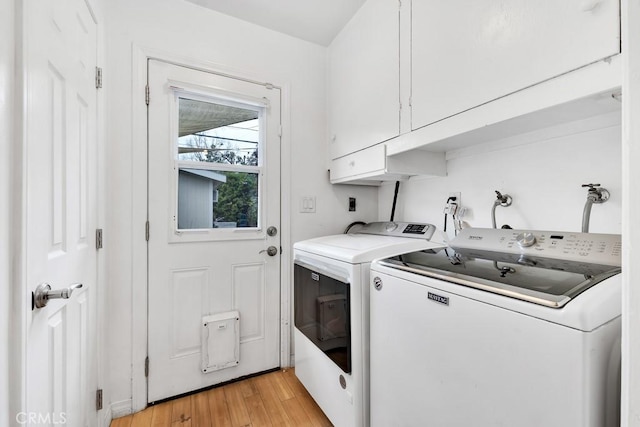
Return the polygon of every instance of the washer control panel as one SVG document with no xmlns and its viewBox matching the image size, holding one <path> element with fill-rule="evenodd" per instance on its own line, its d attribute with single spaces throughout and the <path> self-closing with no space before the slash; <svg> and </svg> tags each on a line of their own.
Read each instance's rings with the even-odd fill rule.
<svg viewBox="0 0 640 427">
<path fill-rule="evenodd" d="M 397 222 L 389 221 L 387 222 L 374 222 L 366 224 L 358 228 L 353 227 L 353 233 L 358 234 L 369 234 L 416 238 L 430 240 L 435 231 L 435 225 L 424 223 L 419 223 Z"/>
<path fill-rule="evenodd" d="M 450 246 L 457 251 L 466 254 L 488 252 L 503 254 L 517 255 L 518 263 L 525 264 L 535 264 L 537 259 L 553 259 L 580 263 L 619 267 L 621 263 L 621 256 L 622 244 L 620 235 L 610 234 L 524 230 L 475 228 L 467 228 L 460 231 L 457 237 L 450 242 Z"/>
</svg>

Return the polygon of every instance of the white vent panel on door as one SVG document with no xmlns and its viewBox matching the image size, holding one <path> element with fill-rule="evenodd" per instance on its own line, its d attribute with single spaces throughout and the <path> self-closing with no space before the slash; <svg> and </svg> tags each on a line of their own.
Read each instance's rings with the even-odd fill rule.
<svg viewBox="0 0 640 427">
<path fill-rule="evenodd" d="M 231 311 L 208 316 L 202 317 L 202 372 L 207 373 L 239 365 L 239 311 Z"/>
</svg>

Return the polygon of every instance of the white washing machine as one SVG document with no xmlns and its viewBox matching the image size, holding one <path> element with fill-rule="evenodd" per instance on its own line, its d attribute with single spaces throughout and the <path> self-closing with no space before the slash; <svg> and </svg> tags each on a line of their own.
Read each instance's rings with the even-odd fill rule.
<svg viewBox="0 0 640 427">
<path fill-rule="evenodd" d="M 369 425 L 369 274 L 371 261 L 377 258 L 387 257 L 410 251 L 420 251 L 443 247 L 443 234 L 436 231 L 433 225 L 417 223 L 378 222 L 367 224 L 348 234 L 327 236 L 294 243 L 294 307 L 295 373 L 307 390 L 336 427 L 357 427 Z"/>
<path fill-rule="evenodd" d="M 374 262 L 371 268 L 371 426 L 437 426 L 600 427 L 619 426 L 621 299 L 620 265 L 621 239 L 619 235 L 468 228 L 463 230 L 447 249 L 436 254 L 412 253 Z"/>
</svg>

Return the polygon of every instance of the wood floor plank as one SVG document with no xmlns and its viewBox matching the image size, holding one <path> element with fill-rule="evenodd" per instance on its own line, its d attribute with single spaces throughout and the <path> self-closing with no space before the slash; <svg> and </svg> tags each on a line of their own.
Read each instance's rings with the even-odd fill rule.
<svg viewBox="0 0 640 427">
<path fill-rule="evenodd" d="M 152 407 L 153 411 L 151 425 L 151 427 L 170 427 L 172 423 L 172 402 L 166 402 L 161 404 L 155 405 Z"/>
<path fill-rule="evenodd" d="M 309 394 L 305 396 L 297 396 L 297 398 L 303 408 L 305 412 L 309 417 L 313 426 L 318 427 L 330 427 L 333 425 L 321 409 L 311 397 Z"/>
<path fill-rule="evenodd" d="M 251 422 L 242 393 L 241 387 L 237 384 L 230 384 L 223 387 L 232 425 L 235 427 L 243 427 L 251 424 Z"/>
<path fill-rule="evenodd" d="M 154 407 L 149 407 L 142 411 L 134 414 L 132 420 L 131 427 L 150 427 L 151 425 L 152 418 Z"/>
<path fill-rule="evenodd" d="M 272 383 L 281 401 L 287 400 L 295 397 L 295 395 L 289 386 L 284 376 L 283 375 L 282 371 L 277 371 L 265 375 Z"/>
<path fill-rule="evenodd" d="M 243 397 L 247 397 L 252 396 L 258 392 L 255 388 L 255 387 L 250 379 L 246 379 L 237 383 L 237 384 L 240 388 Z"/>
<path fill-rule="evenodd" d="M 294 426 L 301 427 L 314 426 L 297 397 L 294 397 L 289 399 L 282 401 L 283 406 L 287 412 L 289 418 Z"/>
<path fill-rule="evenodd" d="M 282 371 L 283 375 L 289 386 L 293 392 L 297 396 L 309 396 L 308 391 L 304 387 L 299 380 L 295 375 L 295 371 L 294 368 L 287 368 Z"/>
<path fill-rule="evenodd" d="M 231 427 L 232 425 L 229 412 L 227 405 L 225 393 L 223 388 L 216 388 L 205 392 L 208 399 L 211 417 L 212 427 Z"/>
<path fill-rule="evenodd" d="M 192 396 L 191 401 L 192 406 L 191 410 L 192 418 L 192 427 L 212 427 L 211 422 L 211 417 L 208 398 L 205 393 L 199 393 Z"/>
<path fill-rule="evenodd" d="M 245 397 L 245 401 L 249 414 L 251 422 L 251 427 L 273 427 L 269 416 L 265 408 L 265 406 L 259 394 L 257 393 L 250 396 Z"/>
<path fill-rule="evenodd" d="M 133 415 L 129 415 L 124 417 L 113 419 L 111 423 L 111 427 L 131 427 L 131 424 L 133 419 Z"/>
<path fill-rule="evenodd" d="M 192 420 L 191 407 L 191 396 L 188 396 L 172 401 L 172 415 L 171 419 L 172 423 L 171 426 L 174 427 L 178 426 L 181 427 L 192 427 L 191 418 Z"/>
<path fill-rule="evenodd" d="M 274 426 L 287 426 L 292 425 L 289 418 L 271 381 L 266 376 L 261 376 L 251 379 L 254 385 L 261 397 L 271 421 Z"/>
</svg>

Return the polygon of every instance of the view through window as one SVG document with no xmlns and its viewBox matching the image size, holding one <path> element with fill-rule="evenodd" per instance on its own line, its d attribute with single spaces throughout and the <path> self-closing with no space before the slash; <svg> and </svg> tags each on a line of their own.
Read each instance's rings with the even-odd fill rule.
<svg viewBox="0 0 640 427">
<path fill-rule="evenodd" d="M 178 146 L 177 152 L 178 192 L 177 229 L 237 228 L 248 227 L 258 227 L 259 219 L 259 178 L 261 166 L 260 151 L 260 112 L 259 107 L 231 105 L 221 102 L 205 101 L 178 97 L 179 107 Z"/>
</svg>

